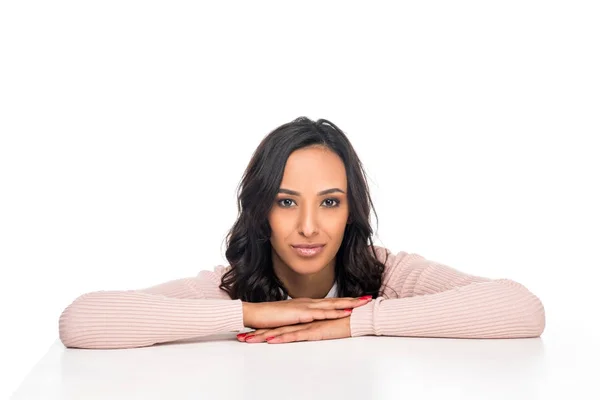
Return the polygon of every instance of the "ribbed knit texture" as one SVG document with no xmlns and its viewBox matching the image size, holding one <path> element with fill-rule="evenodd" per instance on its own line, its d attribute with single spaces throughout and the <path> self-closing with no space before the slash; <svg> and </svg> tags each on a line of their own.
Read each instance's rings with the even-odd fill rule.
<svg viewBox="0 0 600 400">
<path fill-rule="evenodd" d="M 379 297 L 366 305 L 354 309 L 350 318 L 352 336 L 372 335 L 465 338 L 519 338 L 540 336 L 545 329 L 545 311 L 540 299 L 521 284 L 509 279 L 491 279 L 467 274 L 414 253 L 399 252 L 388 256 Z M 66 347 L 107 349 L 139 347 L 226 332 L 244 330 L 241 300 L 230 300 L 226 293 L 218 288 L 222 276 L 229 267 L 218 266 L 212 271 L 202 271 L 196 277 L 173 280 L 146 289 L 121 291 L 100 291 L 83 294 L 66 307 L 59 319 L 59 337 Z M 385 261 L 387 249 L 375 245 L 378 260 Z"/>
</svg>

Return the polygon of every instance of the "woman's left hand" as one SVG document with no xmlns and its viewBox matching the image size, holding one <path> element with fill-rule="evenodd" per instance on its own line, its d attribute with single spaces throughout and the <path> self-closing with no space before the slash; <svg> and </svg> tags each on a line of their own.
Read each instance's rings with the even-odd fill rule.
<svg viewBox="0 0 600 400">
<path fill-rule="evenodd" d="M 243 334 L 238 334 L 238 340 L 242 342 L 253 343 L 267 342 L 272 344 L 279 343 L 285 343 L 303 341 L 310 341 L 347 338 L 351 336 L 350 327 L 350 316 L 337 319 L 323 320 L 300 324 L 286 326 L 270 329 L 261 329 Z"/>
</svg>

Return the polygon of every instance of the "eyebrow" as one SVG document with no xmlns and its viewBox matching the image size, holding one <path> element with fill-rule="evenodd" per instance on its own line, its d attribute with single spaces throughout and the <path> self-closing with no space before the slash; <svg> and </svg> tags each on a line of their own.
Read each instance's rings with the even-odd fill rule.
<svg viewBox="0 0 600 400">
<path fill-rule="evenodd" d="M 337 192 L 341 193 L 345 193 L 344 191 L 338 188 L 331 188 L 318 192 L 317 195 L 320 196 Z M 292 195 L 298 196 L 302 195 L 299 192 L 288 189 L 282 188 L 280 188 L 278 192 L 278 193 L 282 193 Z"/>
</svg>

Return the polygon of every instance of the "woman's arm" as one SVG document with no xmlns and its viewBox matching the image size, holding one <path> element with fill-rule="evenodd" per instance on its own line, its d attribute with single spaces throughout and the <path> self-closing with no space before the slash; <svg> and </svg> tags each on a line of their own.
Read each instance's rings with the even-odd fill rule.
<svg viewBox="0 0 600 400">
<path fill-rule="evenodd" d="M 197 277 L 178 279 L 140 290 L 112 291 L 97 291 L 84 294 L 75 299 L 62 313 L 59 319 L 59 336 L 65 347 L 107 349 L 141 347 L 159 343 L 239 330 L 244 328 L 241 300 L 230 300 L 226 293 L 217 287 L 225 268 L 218 266 L 214 272 L 202 271 Z"/>
<path fill-rule="evenodd" d="M 351 336 L 373 335 L 462 338 L 516 338 L 540 336 L 545 327 L 545 311 L 540 299 L 521 284 L 509 279 L 492 279 L 466 274 L 445 265 L 426 259 L 419 255 L 402 252 L 395 255 L 390 255 L 386 265 L 384 280 L 383 296 L 364 306 L 354 309 L 351 318 Z M 382 256 L 385 249 L 377 248 L 378 258 Z"/>
</svg>

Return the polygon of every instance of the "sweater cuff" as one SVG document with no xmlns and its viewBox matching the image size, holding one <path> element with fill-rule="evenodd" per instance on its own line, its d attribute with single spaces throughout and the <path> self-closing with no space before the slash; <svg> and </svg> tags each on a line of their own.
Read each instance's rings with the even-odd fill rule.
<svg viewBox="0 0 600 400">
<path fill-rule="evenodd" d="M 221 330 L 229 332 L 236 331 L 240 331 L 244 329 L 243 316 L 242 301 L 238 299 L 237 300 L 233 300 L 229 303 L 218 308 L 220 316 L 215 319 L 221 322 Z"/>
<path fill-rule="evenodd" d="M 374 308 L 382 299 L 375 299 L 370 302 L 362 306 L 353 309 L 350 319 L 351 331 L 351 337 L 370 335 L 375 335 L 374 322 Z"/>
</svg>

